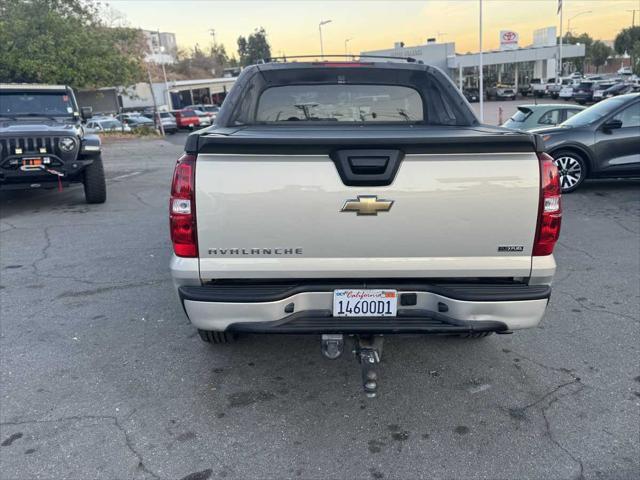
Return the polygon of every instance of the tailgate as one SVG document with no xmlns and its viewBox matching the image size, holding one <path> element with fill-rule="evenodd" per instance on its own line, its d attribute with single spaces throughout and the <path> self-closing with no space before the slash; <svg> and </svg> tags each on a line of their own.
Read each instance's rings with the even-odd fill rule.
<svg viewBox="0 0 640 480">
<path fill-rule="evenodd" d="M 379 186 L 347 186 L 329 154 L 200 153 L 197 158 L 196 177 L 196 207 L 201 278 L 205 280 L 221 278 L 332 278 L 449 277 L 529 277 L 531 268 L 531 256 L 539 204 L 539 166 L 534 151 L 508 153 L 405 153 L 391 184 Z"/>
</svg>

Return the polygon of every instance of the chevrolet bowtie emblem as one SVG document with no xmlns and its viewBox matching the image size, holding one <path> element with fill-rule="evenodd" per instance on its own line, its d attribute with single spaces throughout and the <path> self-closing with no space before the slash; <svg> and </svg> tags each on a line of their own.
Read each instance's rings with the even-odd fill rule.
<svg viewBox="0 0 640 480">
<path fill-rule="evenodd" d="M 386 212 L 390 210 L 394 202 L 390 200 L 378 200 L 377 196 L 373 195 L 359 195 L 357 199 L 346 200 L 340 212 L 355 212 L 359 215 L 376 215 L 380 212 Z"/>
</svg>

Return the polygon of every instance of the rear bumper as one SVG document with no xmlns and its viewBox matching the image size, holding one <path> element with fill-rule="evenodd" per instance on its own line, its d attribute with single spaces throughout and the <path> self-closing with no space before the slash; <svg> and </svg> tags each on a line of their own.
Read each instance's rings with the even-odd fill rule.
<svg viewBox="0 0 640 480">
<path fill-rule="evenodd" d="M 450 333 L 489 331 L 503 332 L 512 330 L 535 327 L 543 317 L 552 289 L 547 285 L 497 284 L 432 284 L 413 281 L 368 281 L 364 282 L 354 281 L 338 282 L 302 281 L 290 284 L 236 284 L 193 286 L 178 286 L 178 293 L 190 321 L 197 327 L 204 330 L 267 333 Z M 339 288 L 381 288 L 395 288 L 399 292 L 398 317 L 339 318 L 332 316 L 333 290 Z"/>
</svg>

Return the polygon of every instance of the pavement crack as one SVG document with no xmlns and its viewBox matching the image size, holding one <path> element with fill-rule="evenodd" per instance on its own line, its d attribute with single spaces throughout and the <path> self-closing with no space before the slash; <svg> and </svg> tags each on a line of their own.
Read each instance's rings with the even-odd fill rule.
<svg viewBox="0 0 640 480">
<path fill-rule="evenodd" d="M 143 456 L 136 448 L 133 441 L 126 429 L 121 424 L 116 416 L 106 415 L 79 415 L 50 420 L 29 420 L 13 422 L 1 422 L 0 426 L 16 426 L 32 424 L 42 424 L 63 423 L 87 420 L 92 420 L 111 421 L 115 426 L 123 435 L 127 449 L 137 458 L 138 462 L 137 469 L 155 479 L 159 480 L 163 479 L 159 475 L 152 471 L 145 465 Z"/>
<path fill-rule="evenodd" d="M 547 410 L 560 399 L 556 397 L 550 401 L 546 407 L 541 408 L 541 413 L 545 423 L 545 433 L 553 444 L 562 451 L 578 465 L 579 471 L 576 480 L 584 480 L 584 465 L 581 459 L 577 457 L 563 445 L 554 437 L 549 419 L 547 416 Z M 577 393 L 582 390 L 580 389 L 570 395 L 572 395 Z"/>
<path fill-rule="evenodd" d="M 132 196 L 136 198 L 138 201 L 138 202 L 147 207 L 152 208 L 156 208 L 156 206 L 154 205 L 152 205 L 147 202 L 136 192 L 130 192 Z"/>
<path fill-rule="evenodd" d="M 565 374 L 570 376 L 571 380 L 560 384 L 525 406 L 514 410 L 522 413 L 531 408 L 538 407 L 545 423 L 545 433 L 551 442 L 561 450 L 578 465 L 579 471 L 576 480 L 584 480 L 584 466 L 581 460 L 570 451 L 555 438 L 552 431 L 550 422 L 547 416 L 547 410 L 562 398 L 576 395 L 583 391 L 588 386 L 572 371 L 562 367 L 553 367 L 539 362 L 515 352 L 520 357 L 544 369 Z M 573 385 L 577 385 L 577 388 L 570 390 L 560 396 L 559 392 L 569 389 Z M 546 405 L 539 405 L 547 400 Z"/>
<path fill-rule="evenodd" d="M 564 248 L 569 251 L 576 251 L 583 254 L 593 260 L 597 259 L 591 254 L 585 250 L 580 248 L 573 245 L 569 246 L 564 243 L 560 241 L 557 243 L 562 246 Z"/>
<path fill-rule="evenodd" d="M 140 287 L 157 285 L 172 281 L 166 277 L 165 279 L 159 279 L 155 280 L 138 282 L 123 284 L 104 286 L 89 290 L 63 292 L 56 297 L 57 299 L 64 298 L 72 298 L 96 295 L 113 291 Z"/>
<path fill-rule="evenodd" d="M 625 318 L 640 323 L 640 320 L 636 317 L 624 313 L 616 312 L 603 308 L 594 308 L 583 303 L 584 302 L 574 295 L 567 292 L 556 290 L 554 293 L 568 296 L 575 301 L 578 305 L 586 310 L 594 312 L 602 313 L 606 313 L 612 315 Z"/>
</svg>

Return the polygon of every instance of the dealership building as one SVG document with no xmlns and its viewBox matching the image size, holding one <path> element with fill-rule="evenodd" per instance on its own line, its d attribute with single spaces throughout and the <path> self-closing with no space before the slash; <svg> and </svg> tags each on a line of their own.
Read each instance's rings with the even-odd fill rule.
<svg viewBox="0 0 640 480">
<path fill-rule="evenodd" d="M 560 58 L 561 54 L 565 72 L 570 72 L 572 64 L 564 62 L 568 59 L 585 56 L 585 45 L 563 45 L 562 49 L 557 43 L 556 27 L 548 27 L 534 31 L 532 45 L 520 47 L 520 39 L 517 32 L 506 30 L 500 32 L 500 50 L 485 51 L 482 55 L 485 84 L 503 83 L 515 85 L 524 84 L 536 77 L 544 81 L 557 77 Z M 436 66 L 447 72 L 460 88 L 477 87 L 478 69 L 480 62 L 480 53 L 457 54 L 454 42 L 439 43 L 430 38 L 425 44 L 416 46 L 405 46 L 402 42 L 398 42 L 390 49 L 360 52 L 364 55 L 375 55 L 414 58 L 427 64 Z"/>
</svg>

